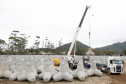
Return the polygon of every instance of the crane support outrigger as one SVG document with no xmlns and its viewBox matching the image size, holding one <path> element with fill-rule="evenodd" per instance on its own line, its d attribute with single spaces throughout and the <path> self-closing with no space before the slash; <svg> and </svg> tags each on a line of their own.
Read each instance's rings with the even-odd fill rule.
<svg viewBox="0 0 126 84">
<path fill-rule="evenodd" d="M 67 54 L 67 59 L 69 63 L 73 62 L 74 59 L 70 56 L 72 50 L 76 40 L 81 27 L 86 14 L 88 9 L 90 8 L 90 6 L 86 6 L 86 8 L 83 15 L 79 24 L 79 26 L 78 26 L 76 31 L 72 42 L 70 46 L 69 50 Z"/>
</svg>

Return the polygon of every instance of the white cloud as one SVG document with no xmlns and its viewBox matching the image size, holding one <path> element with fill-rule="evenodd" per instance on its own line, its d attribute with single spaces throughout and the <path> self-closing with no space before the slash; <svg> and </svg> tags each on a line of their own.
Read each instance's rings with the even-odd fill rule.
<svg viewBox="0 0 126 84">
<path fill-rule="evenodd" d="M 94 16 L 90 18 L 91 33 L 91 46 L 94 47 L 99 47 L 107 45 L 114 43 L 118 41 L 122 41 L 121 42 L 126 40 L 125 33 L 126 35 L 126 23 L 125 25 L 126 19 L 126 14 L 125 7 L 126 9 L 125 0 L 74 0 L 0 0 L 0 29 L 1 27 L 0 35 L 0 39 L 3 39 L 7 41 L 8 38 L 10 34 L 13 30 L 18 30 L 22 33 L 26 33 L 28 36 L 32 36 L 29 39 L 29 47 L 33 45 L 34 40 L 37 35 L 41 37 L 41 41 L 47 37 L 52 41 L 56 43 L 58 41 L 62 38 L 64 44 L 72 41 L 76 28 L 79 24 L 81 18 L 86 6 L 86 4 L 91 4 L 92 6 L 91 10 L 90 11 L 92 15 L 92 12 Z M 87 45 L 89 41 L 88 37 L 89 27 L 89 11 L 88 11 L 77 39 Z"/>
</svg>

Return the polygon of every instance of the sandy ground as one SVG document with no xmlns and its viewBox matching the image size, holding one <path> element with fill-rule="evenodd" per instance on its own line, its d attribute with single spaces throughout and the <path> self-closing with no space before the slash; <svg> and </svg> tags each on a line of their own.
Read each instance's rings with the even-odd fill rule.
<svg viewBox="0 0 126 84">
<path fill-rule="evenodd" d="M 126 72 L 126 59 L 124 62 L 124 67 L 123 70 L 125 74 Z"/>
<path fill-rule="evenodd" d="M 10 81 L 7 79 L 0 79 L 0 84 L 43 84 L 41 83 L 48 84 L 65 84 L 63 83 L 68 84 L 116 84 L 117 82 L 117 80 L 115 80 L 108 76 L 104 74 L 100 77 L 98 76 L 94 76 L 88 77 L 84 80 L 86 81 L 81 81 L 77 79 L 73 79 L 73 81 L 71 82 L 64 81 L 54 82 L 53 80 L 49 81 L 51 82 L 45 83 L 41 80 L 37 79 L 38 80 L 34 83 L 30 83 L 29 81 L 16 81 L 18 80 L 14 81 Z M 123 71 L 124 69 L 124 73 L 122 74 L 126 74 L 126 59 L 124 65 Z"/>
</svg>

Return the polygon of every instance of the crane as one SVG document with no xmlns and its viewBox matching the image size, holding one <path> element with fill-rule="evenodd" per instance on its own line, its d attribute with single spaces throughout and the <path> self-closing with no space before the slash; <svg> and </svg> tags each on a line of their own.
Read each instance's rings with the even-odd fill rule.
<svg viewBox="0 0 126 84">
<path fill-rule="evenodd" d="M 79 26 L 78 26 L 76 31 L 72 42 L 70 46 L 69 50 L 67 54 L 67 59 L 69 63 L 72 63 L 74 59 L 70 56 L 72 50 L 76 40 L 81 27 L 86 14 L 88 9 L 90 8 L 90 6 L 86 6 L 86 8 L 83 15 L 79 24 Z"/>
</svg>

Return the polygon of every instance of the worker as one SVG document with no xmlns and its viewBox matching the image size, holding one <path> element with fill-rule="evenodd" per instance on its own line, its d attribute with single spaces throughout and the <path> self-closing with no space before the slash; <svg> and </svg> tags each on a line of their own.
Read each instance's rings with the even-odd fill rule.
<svg viewBox="0 0 126 84">
<path fill-rule="evenodd" d="M 86 69 L 88 69 L 88 63 L 86 61 Z"/>
</svg>

